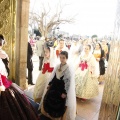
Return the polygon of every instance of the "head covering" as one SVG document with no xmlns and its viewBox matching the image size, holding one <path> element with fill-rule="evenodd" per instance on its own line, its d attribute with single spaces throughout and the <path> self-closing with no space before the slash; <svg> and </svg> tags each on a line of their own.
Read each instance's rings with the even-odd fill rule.
<svg viewBox="0 0 120 120">
<path fill-rule="evenodd" d="M 89 52 L 88 58 L 92 55 L 93 51 L 93 49 L 92 45 L 88 44 L 92 47 L 91 48 Z M 82 51 L 80 56 L 84 56 L 85 54 L 84 50 L 85 46 L 84 45 L 83 51 Z"/>
<path fill-rule="evenodd" d="M 55 67 L 56 65 L 56 61 L 55 60 L 56 56 L 54 50 L 55 52 L 54 48 L 50 47 L 49 46 L 50 50 L 50 56 L 49 60 L 50 64 L 51 67 Z"/>
<path fill-rule="evenodd" d="M 0 58 L 3 59 L 8 58 L 8 56 L 5 51 L 4 52 L 1 48 L 0 50 Z"/>
<path fill-rule="evenodd" d="M 75 120 L 76 116 L 76 100 L 75 85 L 75 73 L 74 66 L 70 64 L 69 64 L 70 78 L 70 84 L 69 89 L 67 95 L 67 109 L 68 107 L 67 114 L 67 120 Z"/>
</svg>

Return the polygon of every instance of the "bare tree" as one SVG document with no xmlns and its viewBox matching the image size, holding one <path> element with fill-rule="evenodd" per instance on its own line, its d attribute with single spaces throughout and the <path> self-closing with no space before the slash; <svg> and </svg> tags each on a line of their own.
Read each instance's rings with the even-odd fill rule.
<svg viewBox="0 0 120 120">
<path fill-rule="evenodd" d="M 30 19 L 31 23 L 35 23 L 36 22 L 38 25 L 39 31 L 41 32 L 42 36 L 43 36 L 47 37 L 48 33 L 52 31 L 52 29 L 53 29 L 60 25 L 61 24 L 69 23 L 73 23 L 74 21 L 74 17 L 71 17 L 61 18 L 61 16 L 63 12 L 63 10 L 68 4 L 63 5 L 63 6 L 59 3 L 56 8 L 56 10 L 54 14 L 53 12 L 52 14 L 51 9 L 48 3 L 48 8 L 50 9 L 46 10 L 46 9 L 43 3 L 42 6 L 41 10 L 42 8 L 41 12 L 42 11 L 40 14 L 36 13 L 30 12 Z M 34 22 L 32 22 L 33 20 Z"/>
</svg>

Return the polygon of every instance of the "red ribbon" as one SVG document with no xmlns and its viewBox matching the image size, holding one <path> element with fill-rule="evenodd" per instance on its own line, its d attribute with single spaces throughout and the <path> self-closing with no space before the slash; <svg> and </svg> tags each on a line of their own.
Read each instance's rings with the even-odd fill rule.
<svg viewBox="0 0 120 120">
<path fill-rule="evenodd" d="M 50 63 L 44 63 L 42 71 L 42 74 L 45 74 L 48 70 L 48 72 L 52 72 L 54 68 L 55 67 L 50 67 Z"/>
<path fill-rule="evenodd" d="M 85 68 L 86 70 L 88 67 L 88 65 L 86 61 L 85 62 L 81 61 L 81 64 L 80 62 L 79 67 L 81 67 L 81 69 L 83 72 Z"/>
<path fill-rule="evenodd" d="M 12 81 L 7 80 L 7 78 L 5 77 L 6 76 L 0 75 L 0 86 L 4 85 L 6 89 L 7 88 L 11 86 L 10 85 L 12 84 Z"/>
<path fill-rule="evenodd" d="M 62 51 L 63 50 L 58 51 L 60 50 L 56 50 L 56 56 L 59 57 L 59 56 Z"/>
</svg>

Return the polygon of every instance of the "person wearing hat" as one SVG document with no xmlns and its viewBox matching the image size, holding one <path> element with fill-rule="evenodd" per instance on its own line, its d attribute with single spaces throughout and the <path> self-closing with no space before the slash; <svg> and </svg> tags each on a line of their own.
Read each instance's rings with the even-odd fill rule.
<svg viewBox="0 0 120 120">
<path fill-rule="evenodd" d="M 39 70 L 43 69 L 42 68 L 43 61 L 44 57 L 44 49 L 45 37 L 41 37 L 36 43 L 36 49 L 37 55 L 39 58 Z"/>
</svg>

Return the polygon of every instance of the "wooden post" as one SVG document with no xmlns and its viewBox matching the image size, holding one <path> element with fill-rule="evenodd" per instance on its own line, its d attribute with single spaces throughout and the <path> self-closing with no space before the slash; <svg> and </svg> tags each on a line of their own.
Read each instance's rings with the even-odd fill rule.
<svg viewBox="0 0 120 120">
<path fill-rule="evenodd" d="M 105 78 L 105 86 L 102 100 L 100 112 L 99 116 L 99 120 L 116 120 L 119 106 L 120 102 L 120 0 L 118 0 L 118 4 L 117 15 L 115 23 L 115 32 L 114 39 L 111 44 L 110 53 L 110 55 L 108 65 L 107 72 Z"/>
<path fill-rule="evenodd" d="M 20 85 L 21 88 L 25 89 L 26 87 L 26 69 L 27 57 L 27 53 L 28 37 L 28 29 L 29 13 L 29 2 L 31 1 L 27 0 L 17 0 L 17 14 L 16 19 L 17 23 L 16 32 L 16 80 L 18 81 L 16 81 L 18 85 Z"/>
</svg>

